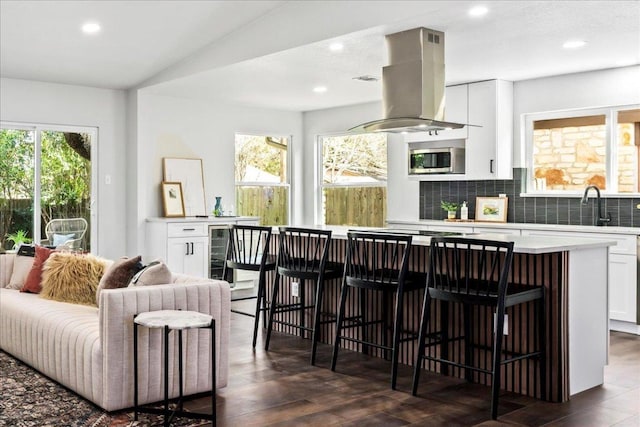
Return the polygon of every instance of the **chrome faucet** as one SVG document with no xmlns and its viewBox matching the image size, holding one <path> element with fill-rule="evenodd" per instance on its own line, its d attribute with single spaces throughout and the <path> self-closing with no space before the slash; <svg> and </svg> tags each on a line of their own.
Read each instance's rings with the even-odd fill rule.
<svg viewBox="0 0 640 427">
<path fill-rule="evenodd" d="M 602 212 L 601 194 L 599 189 L 596 185 L 591 185 L 586 187 L 581 201 L 582 205 L 586 205 L 588 200 L 588 194 L 590 189 L 594 189 L 596 191 L 597 207 L 597 216 L 595 220 L 595 226 L 602 226 L 607 224 L 611 222 L 611 217 L 608 212 L 604 218 Z"/>
</svg>

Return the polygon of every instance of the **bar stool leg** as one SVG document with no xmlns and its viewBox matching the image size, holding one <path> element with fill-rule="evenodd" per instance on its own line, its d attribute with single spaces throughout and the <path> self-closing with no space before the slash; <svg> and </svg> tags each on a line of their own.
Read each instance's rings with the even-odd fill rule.
<svg viewBox="0 0 640 427">
<path fill-rule="evenodd" d="M 304 279 L 301 279 L 299 283 L 299 321 L 301 326 L 299 329 L 299 335 L 304 339 L 307 335 L 307 331 L 304 329 L 306 325 L 306 292 L 305 287 L 306 285 Z"/>
<path fill-rule="evenodd" d="M 252 344 L 253 348 L 255 348 L 257 341 L 257 334 L 259 325 L 260 315 L 262 312 L 263 322 L 263 327 L 266 326 L 266 295 L 265 284 L 266 278 L 265 271 L 261 270 L 259 274 L 258 289 L 258 293 L 256 305 L 256 309 L 254 323 L 253 339 Z"/>
<path fill-rule="evenodd" d="M 311 365 L 315 365 L 317 346 L 319 340 L 321 319 L 321 312 L 324 290 L 324 286 L 323 279 L 321 276 L 317 282 L 317 290 L 315 293 L 315 304 L 314 319 L 312 335 Z"/>
<path fill-rule="evenodd" d="M 278 293 L 280 282 L 280 276 L 276 270 L 272 294 L 272 299 L 269 312 L 269 319 L 267 325 L 267 334 L 265 342 L 265 350 L 269 350 L 270 339 L 272 331 L 273 325 L 273 320 L 275 315 L 277 298 L 278 297 Z"/>
<path fill-rule="evenodd" d="M 332 356 L 331 367 L 331 371 L 335 371 L 337 360 L 340 341 L 341 335 L 342 326 L 344 319 L 345 308 L 348 291 L 348 287 L 343 280 L 342 286 L 340 303 L 339 304 L 337 321 L 336 326 L 336 331 L 333 350 Z"/>
<path fill-rule="evenodd" d="M 422 367 L 426 345 L 425 340 L 425 336 L 427 332 L 431 314 L 431 298 L 428 289 L 425 292 L 423 306 L 423 312 L 419 332 L 417 357 L 414 366 L 414 370 L 412 388 L 412 395 L 416 397 L 418 387 L 420 374 Z"/>
<path fill-rule="evenodd" d="M 361 326 L 361 338 L 363 342 L 368 342 L 368 338 L 366 320 L 366 313 L 368 312 L 366 302 L 366 291 L 364 288 L 360 288 L 359 291 L 360 318 Z M 368 356 L 369 352 L 369 345 L 362 343 L 362 353 Z"/>
</svg>

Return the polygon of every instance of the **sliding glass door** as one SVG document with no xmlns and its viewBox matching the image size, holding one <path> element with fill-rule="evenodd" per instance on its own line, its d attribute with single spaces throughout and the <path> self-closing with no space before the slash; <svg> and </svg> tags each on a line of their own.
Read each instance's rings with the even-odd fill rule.
<svg viewBox="0 0 640 427">
<path fill-rule="evenodd" d="M 92 128 L 45 126 L 2 123 L 0 127 L 0 238 L 4 249 L 12 249 L 15 243 L 22 241 L 39 243 L 57 246 L 67 239 L 67 244 L 77 250 L 89 251 L 96 246 L 95 218 L 92 212 L 97 212 L 94 172 L 91 158 L 95 158 L 97 130 Z"/>
</svg>

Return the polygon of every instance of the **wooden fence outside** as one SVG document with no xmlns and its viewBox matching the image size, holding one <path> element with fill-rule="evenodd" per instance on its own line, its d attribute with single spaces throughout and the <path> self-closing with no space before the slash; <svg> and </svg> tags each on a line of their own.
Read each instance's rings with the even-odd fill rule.
<svg viewBox="0 0 640 427">
<path fill-rule="evenodd" d="M 325 213 L 325 225 L 334 225 L 384 227 L 387 215 L 387 188 L 367 186 L 355 187 L 330 187 L 323 190 Z M 261 218 L 260 225 L 288 225 L 288 187 L 280 186 L 236 186 L 236 214 L 242 216 L 256 216 Z"/>
<path fill-rule="evenodd" d="M 288 225 L 288 198 L 289 188 L 284 186 L 236 186 L 236 199 L 237 215 L 242 216 L 255 216 L 260 217 L 260 225 Z"/>
<path fill-rule="evenodd" d="M 337 225 L 381 227 L 385 226 L 387 214 L 387 191 L 386 187 L 378 187 L 366 186 L 358 187 L 355 186 L 351 187 L 327 187 L 323 189 L 324 204 L 325 210 L 325 225 Z"/>
</svg>

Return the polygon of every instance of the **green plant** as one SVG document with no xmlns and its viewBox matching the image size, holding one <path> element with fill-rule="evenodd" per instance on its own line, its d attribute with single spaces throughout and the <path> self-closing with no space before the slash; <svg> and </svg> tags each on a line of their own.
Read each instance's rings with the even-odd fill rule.
<svg viewBox="0 0 640 427">
<path fill-rule="evenodd" d="M 454 212 L 458 209 L 459 205 L 459 203 L 454 202 L 450 202 L 442 200 L 441 203 L 441 208 L 448 212 Z"/>
<path fill-rule="evenodd" d="M 23 230 L 18 230 L 17 232 L 9 234 L 7 234 L 7 241 L 13 242 L 13 249 L 17 249 L 18 248 L 24 243 L 29 243 L 33 240 L 32 239 L 27 237 L 27 233 Z"/>
</svg>

